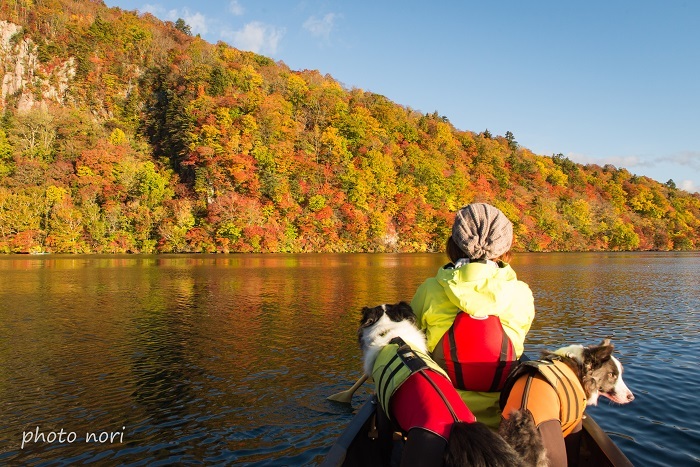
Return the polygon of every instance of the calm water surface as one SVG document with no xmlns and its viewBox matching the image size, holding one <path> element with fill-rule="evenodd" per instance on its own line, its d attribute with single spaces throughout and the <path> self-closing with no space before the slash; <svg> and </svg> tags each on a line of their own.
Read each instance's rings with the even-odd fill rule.
<svg viewBox="0 0 700 467">
<path fill-rule="evenodd" d="M 352 416 L 351 407 L 325 400 L 328 395 L 348 388 L 362 373 L 355 333 L 361 306 L 411 299 L 416 287 L 445 262 L 441 254 L 398 255 L 86 256 L 0 257 L 0 465 L 156 465 L 160 464 L 313 465 L 319 462 Z M 604 401 L 589 411 L 636 466 L 679 466 L 700 464 L 700 418 L 695 398 L 700 392 L 697 361 L 700 354 L 700 253 L 579 253 L 575 254 L 521 254 L 512 265 L 535 293 L 537 315 L 525 347 L 530 355 L 570 343 L 594 344 L 610 335 L 625 366 L 625 380 L 638 398 L 627 406 L 613 406 Z M 355 395 L 354 406 L 358 406 L 370 391 L 369 384 Z"/>
</svg>

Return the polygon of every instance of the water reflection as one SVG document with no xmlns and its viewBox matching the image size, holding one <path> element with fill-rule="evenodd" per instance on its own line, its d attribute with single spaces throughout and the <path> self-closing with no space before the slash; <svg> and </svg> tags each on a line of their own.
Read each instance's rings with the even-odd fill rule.
<svg viewBox="0 0 700 467">
<path fill-rule="evenodd" d="M 0 463 L 35 463 L 60 460 L 66 464 L 101 460 L 111 463 L 152 462 L 263 463 L 270 460 L 291 466 L 318 462 L 351 415 L 349 407 L 326 401 L 325 396 L 347 388 L 360 374 L 360 359 L 354 335 L 361 306 L 410 299 L 418 285 L 445 263 L 444 255 L 338 255 L 289 255 L 57 256 L 0 258 L 0 394 L 5 416 L 0 422 Z M 680 465 L 698 457 L 698 422 L 684 416 L 694 407 L 691 396 L 700 389 L 692 377 L 700 345 L 696 313 L 699 301 L 698 254 L 599 254 L 525 254 L 516 256 L 513 266 L 521 279 L 529 283 L 536 296 L 537 315 L 525 347 L 530 353 L 572 342 L 593 343 L 611 335 L 627 367 L 626 379 L 637 395 L 637 401 L 623 408 L 600 405 L 593 414 L 605 428 L 620 434 L 618 442 L 632 460 L 647 465 L 652 458 Z M 74 443 L 32 443 L 21 450 L 22 432 L 39 426 L 43 430 L 72 430 L 84 439 Z M 120 430 L 125 427 L 123 443 L 85 443 L 86 432 Z M 370 390 L 369 385 L 358 393 L 357 402 Z M 663 369 L 663 381 L 655 377 Z"/>
</svg>

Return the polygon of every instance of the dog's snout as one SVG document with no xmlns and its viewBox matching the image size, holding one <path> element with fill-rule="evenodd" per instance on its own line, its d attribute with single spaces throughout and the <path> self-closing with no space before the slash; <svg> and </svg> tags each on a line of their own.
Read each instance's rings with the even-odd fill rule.
<svg viewBox="0 0 700 467">
<path fill-rule="evenodd" d="M 630 391 L 627 395 L 627 401 L 630 402 L 634 400 L 635 398 L 634 394 L 631 392 Z"/>
</svg>

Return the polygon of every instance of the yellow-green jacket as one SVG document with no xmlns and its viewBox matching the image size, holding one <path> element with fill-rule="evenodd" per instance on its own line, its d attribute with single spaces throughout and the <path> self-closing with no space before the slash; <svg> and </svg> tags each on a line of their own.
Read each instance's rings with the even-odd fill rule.
<svg viewBox="0 0 700 467">
<path fill-rule="evenodd" d="M 520 357 L 524 348 L 524 341 L 535 314 L 533 295 L 528 285 L 518 280 L 515 272 L 507 263 L 501 263 L 499 268 L 492 262 L 472 262 L 455 269 L 448 266 L 439 269 L 435 277 L 427 279 L 417 290 L 411 302 L 411 306 L 417 318 L 417 325 L 426 332 L 428 351 L 433 351 L 443 335 L 451 326 L 460 309 L 476 317 L 482 317 L 494 315 L 499 317 L 506 333 L 512 342 L 516 355 Z M 493 427 L 497 427 L 500 420 L 500 411 L 498 407 L 498 393 L 485 393 L 459 390 L 463 399 L 479 420 Z"/>
</svg>

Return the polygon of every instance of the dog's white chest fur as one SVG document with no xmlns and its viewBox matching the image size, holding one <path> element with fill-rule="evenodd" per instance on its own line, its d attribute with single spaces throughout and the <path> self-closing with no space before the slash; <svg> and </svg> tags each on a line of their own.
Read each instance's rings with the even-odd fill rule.
<svg viewBox="0 0 700 467">
<path fill-rule="evenodd" d="M 408 321 L 393 321 L 385 314 L 372 325 L 363 330 L 362 339 L 362 347 L 364 358 L 364 363 L 363 367 L 366 375 L 371 376 L 375 361 L 379 353 L 393 338 L 400 337 L 414 349 L 427 354 L 427 346 L 424 333 L 415 327 L 415 325 Z"/>
</svg>

